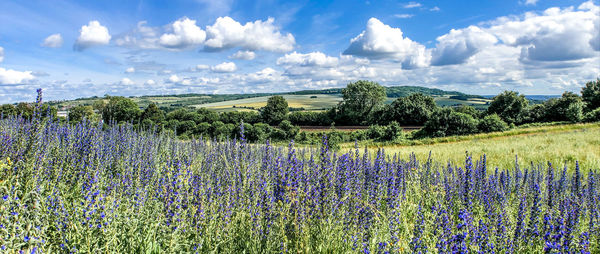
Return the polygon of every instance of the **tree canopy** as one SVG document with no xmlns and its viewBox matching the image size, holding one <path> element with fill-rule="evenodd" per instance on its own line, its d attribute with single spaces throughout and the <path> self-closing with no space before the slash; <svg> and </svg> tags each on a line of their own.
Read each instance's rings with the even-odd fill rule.
<svg viewBox="0 0 600 254">
<path fill-rule="evenodd" d="M 343 99 L 339 105 L 340 114 L 345 122 L 353 124 L 366 124 L 373 119 L 372 114 L 378 109 L 382 107 L 386 97 L 385 89 L 377 83 L 370 81 L 360 80 L 353 83 L 349 83 L 346 88 L 342 89 L 342 93 Z"/>
</svg>

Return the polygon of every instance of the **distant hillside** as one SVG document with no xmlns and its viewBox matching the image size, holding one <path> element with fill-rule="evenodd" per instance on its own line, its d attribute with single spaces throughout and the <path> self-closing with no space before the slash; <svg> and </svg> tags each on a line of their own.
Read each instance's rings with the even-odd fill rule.
<svg viewBox="0 0 600 254">
<path fill-rule="evenodd" d="M 389 87 L 385 87 L 387 96 L 390 98 L 394 98 L 403 97 L 416 93 L 421 93 L 426 95 L 435 96 L 463 96 L 466 98 L 485 98 L 477 95 L 471 95 L 455 91 L 447 91 L 439 89 L 434 88 L 430 88 L 415 86 L 391 86 Z M 293 92 L 283 93 L 286 94 L 298 95 L 319 94 L 341 94 L 342 88 L 329 88 L 331 89 L 315 90 L 305 90 Z"/>
<path fill-rule="evenodd" d="M 255 110 L 263 106 L 268 97 L 275 95 L 282 95 L 288 99 L 291 107 L 303 108 L 309 110 L 321 110 L 336 105 L 341 99 L 341 93 L 343 88 L 329 88 L 331 89 L 294 91 L 294 92 L 242 94 L 198 94 L 194 93 L 188 94 L 165 95 L 129 96 L 141 107 L 145 107 L 151 103 L 155 103 L 161 108 L 167 112 L 182 107 L 191 107 L 196 108 L 201 107 L 216 108 L 219 110 Z M 396 98 L 411 95 L 409 94 L 420 93 L 435 97 L 439 105 L 452 106 L 462 104 L 475 106 L 478 102 L 473 100 L 482 99 L 483 97 L 476 95 L 471 95 L 460 92 L 414 86 L 391 86 L 385 88 L 389 103 Z M 96 97 L 91 97 L 65 101 L 56 101 L 49 103 L 59 107 L 59 110 L 65 110 L 76 105 L 92 105 L 94 101 L 102 98 Z"/>
</svg>

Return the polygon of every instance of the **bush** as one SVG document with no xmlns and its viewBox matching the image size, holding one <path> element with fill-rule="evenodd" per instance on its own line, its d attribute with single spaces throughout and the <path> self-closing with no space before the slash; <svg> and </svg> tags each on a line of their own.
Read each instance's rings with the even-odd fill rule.
<svg viewBox="0 0 600 254">
<path fill-rule="evenodd" d="M 396 140 L 403 136 L 402 129 L 398 123 L 399 122 L 394 121 L 389 124 L 389 125 L 385 127 L 385 132 L 384 139 L 388 141 L 391 141 Z"/>
<path fill-rule="evenodd" d="M 369 134 L 367 134 L 370 139 L 379 140 L 383 139 L 383 138 L 385 135 L 385 127 L 383 126 L 375 125 L 371 125 L 368 130 L 367 133 Z"/>
<path fill-rule="evenodd" d="M 503 131 L 508 130 L 508 124 L 501 119 L 497 114 L 493 114 L 485 117 L 479 122 L 478 126 L 478 130 L 481 132 L 490 132 Z"/>
<path fill-rule="evenodd" d="M 590 112 L 586 113 L 585 118 L 584 116 L 584 121 L 587 122 L 595 122 L 600 121 L 600 108 L 596 108 L 596 109 Z"/>
<path fill-rule="evenodd" d="M 450 108 L 443 108 L 435 112 L 416 136 L 439 137 L 470 134 L 477 132 L 478 121 L 471 116 L 470 115 L 454 111 Z"/>
<path fill-rule="evenodd" d="M 294 139 L 295 137 L 298 133 L 300 129 L 298 126 L 294 126 L 291 122 L 287 120 L 283 120 L 279 125 L 279 129 L 283 131 L 285 134 L 283 139 L 286 140 Z"/>
</svg>

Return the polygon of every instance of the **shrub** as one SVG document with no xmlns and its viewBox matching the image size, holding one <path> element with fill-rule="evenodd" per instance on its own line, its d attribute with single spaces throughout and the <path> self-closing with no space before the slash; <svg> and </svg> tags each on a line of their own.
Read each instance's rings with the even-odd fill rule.
<svg viewBox="0 0 600 254">
<path fill-rule="evenodd" d="M 486 116 L 479 122 L 478 126 L 478 130 L 481 132 L 489 132 L 504 131 L 508 129 L 508 127 L 507 123 L 502 120 L 497 114 L 493 114 L 491 115 Z"/>
</svg>

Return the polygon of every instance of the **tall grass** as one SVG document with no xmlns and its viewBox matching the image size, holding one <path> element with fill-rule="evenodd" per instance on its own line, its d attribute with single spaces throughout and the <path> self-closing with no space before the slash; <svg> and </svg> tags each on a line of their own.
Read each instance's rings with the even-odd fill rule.
<svg viewBox="0 0 600 254">
<path fill-rule="evenodd" d="M 401 252 L 484 253 L 599 252 L 600 246 L 598 172 L 568 162 L 572 170 L 551 164 L 515 164 L 511 169 L 498 169 L 484 156 L 476 160 L 467 153 L 463 162 L 454 164 L 441 157 L 419 160 L 412 154 L 396 155 L 379 150 L 372 156 L 356 147 L 344 155 L 329 151 L 325 136 L 320 148 L 296 149 L 291 142 L 288 147 L 247 144 L 243 139 L 212 143 L 203 139 L 180 142 L 167 136 L 135 131 L 129 126 L 114 126 L 107 130 L 85 121 L 74 126 L 59 124 L 50 120 L 9 118 L 0 121 L 0 249 L 5 252 L 151 253 L 207 252 L 226 253 L 390 253 Z"/>
</svg>

